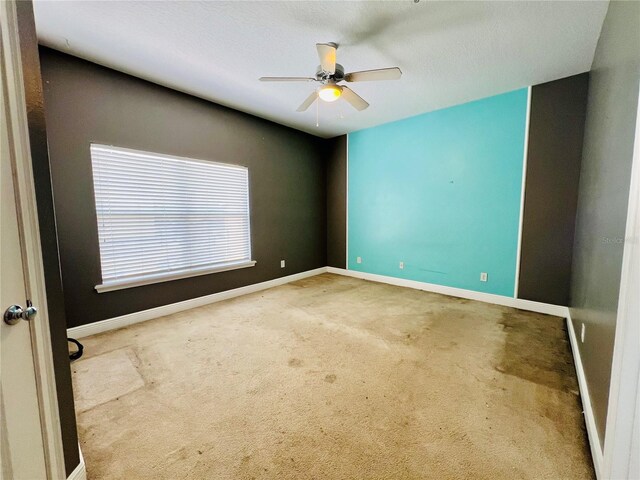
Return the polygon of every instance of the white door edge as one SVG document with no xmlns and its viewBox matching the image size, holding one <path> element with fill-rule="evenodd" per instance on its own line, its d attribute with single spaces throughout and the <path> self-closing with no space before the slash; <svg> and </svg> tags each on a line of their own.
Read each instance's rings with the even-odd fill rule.
<svg viewBox="0 0 640 480">
<path fill-rule="evenodd" d="M 640 467 L 637 448 L 640 441 L 637 437 L 640 428 L 640 350 L 637 345 L 640 334 L 640 304 L 637 293 L 640 286 L 640 105 L 639 98 L 636 120 L 635 136 L 628 206 L 616 327 L 604 445 L 604 478 L 640 478 Z"/>
<path fill-rule="evenodd" d="M 14 0 L 0 2 L 0 22 L 3 46 L 2 51 L 5 70 L 7 74 L 6 85 L 8 93 L 8 103 L 7 107 L 13 144 L 13 154 L 11 159 L 16 174 L 17 206 L 21 226 L 20 230 L 27 297 L 39 308 L 38 319 L 30 323 L 31 335 L 39 399 L 40 415 L 45 453 L 45 458 L 48 477 L 52 479 L 66 478 L 54 369 L 45 290 L 44 275 L 30 147 L 26 108 L 16 4 Z"/>
</svg>

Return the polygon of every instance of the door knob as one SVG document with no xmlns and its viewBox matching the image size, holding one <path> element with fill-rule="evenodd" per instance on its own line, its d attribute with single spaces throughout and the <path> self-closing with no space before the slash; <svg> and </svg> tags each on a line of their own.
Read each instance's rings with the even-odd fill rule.
<svg viewBox="0 0 640 480">
<path fill-rule="evenodd" d="M 27 308 L 25 309 L 18 305 L 13 305 L 8 308 L 4 313 L 4 320 L 6 324 L 13 325 L 18 323 L 21 319 L 27 321 L 31 320 L 37 313 L 37 309 L 31 305 L 31 301 L 27 301 Z"/>
</svg>

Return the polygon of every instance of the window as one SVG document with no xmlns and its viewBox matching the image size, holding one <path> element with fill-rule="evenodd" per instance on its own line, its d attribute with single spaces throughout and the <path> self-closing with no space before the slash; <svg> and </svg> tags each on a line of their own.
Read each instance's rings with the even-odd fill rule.
<svg viewBox="0 0 640 480">
<path fill-rule="evenodd" d="M 101 264 L 102 284 L 96 286 L 97 292 L 102 292 L 180 278 L 252 266 L 256 264 L 251 259 L 248 172 L 246 167 L 170 156 L 108 146 L 92 144 L 91 149 Z"/>
</svg>

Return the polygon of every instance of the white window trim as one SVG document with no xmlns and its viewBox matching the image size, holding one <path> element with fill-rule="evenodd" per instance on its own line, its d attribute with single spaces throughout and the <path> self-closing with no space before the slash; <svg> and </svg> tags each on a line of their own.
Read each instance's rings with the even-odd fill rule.
<svg viewBox="0 0 640 480">
<path fill-rule="evenodd" d="M 102 293 L 112 291 L 130 288 L 180 279 L 204 275 L 233 270 L 251 267 L 255 266 L 257 262 L 252 260 L 252 261 L 219 265 L 215 267 L 208 267 L 200 270 L 196 269 L 192 269 L 154 275 L 148 275 L 131 278 L 121 281 L 117 281 L 96 285 L 95 288 L 98 293 Z"/>
</svg>

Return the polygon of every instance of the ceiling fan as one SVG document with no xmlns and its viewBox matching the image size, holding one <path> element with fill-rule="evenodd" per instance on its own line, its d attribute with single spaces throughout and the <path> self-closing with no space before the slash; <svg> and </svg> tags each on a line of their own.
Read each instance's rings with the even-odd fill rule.
<svg viewBox="0 0 640 480">
<path fill-rule="evenodd" d="M 395 67 L 354 72 L 345 74 L 343 66 L 335 62 L 338 45 L 334 43 L 315 44 L 316 46 L 320 61 L 315 77 L 261 77 L 259 81 L 270 82 L 318 82 L 322 85 L 315 91 L 298 107 L 297 111 L 302 112 L 306 110 L 319 98 L 327 102 L 333 102 L 341 97 L 359 111 L 366 109 L 370 104 L 345 85 L 338 85 L 339 82 L 345 81 L 350 83 L 364 81 L 391 80 L 399 79 L 402 74 L 400 68 Z"/>
</svg>

